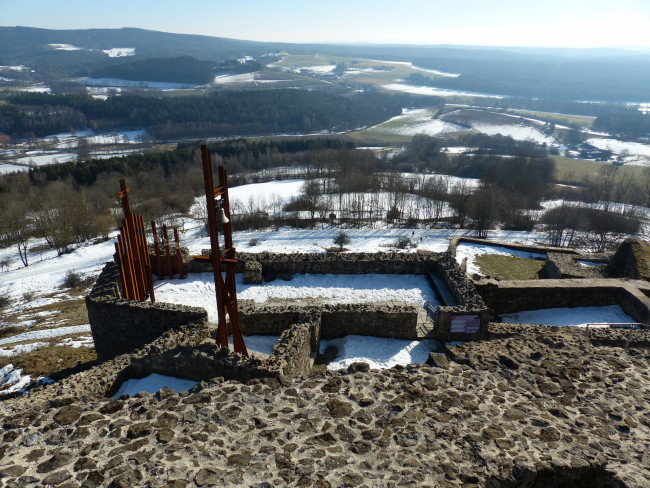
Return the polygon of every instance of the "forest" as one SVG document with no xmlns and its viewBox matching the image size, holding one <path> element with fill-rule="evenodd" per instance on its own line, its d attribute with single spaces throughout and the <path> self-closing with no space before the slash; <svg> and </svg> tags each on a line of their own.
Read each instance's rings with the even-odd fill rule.
<svg viewBox="0 0 650 488">
<path fill-rule="evenodd" d="M 23 93 L 7 97 L 6 103 L 0 105 L 0 132 L 15 138 L 41 137 L 52 134 L 90 128 L 97 131 L 145 129 L 157 140 L 177 139 L 188 137 L 220 137 L 240 135 L 260 135 L 278 133 L 307 133 L 319 131 L 342 131 L 376 124 L 400 113 L 403 106 L 410 103 L 412 97 L 405 95 L 393 95 L 372 91 L 349 94 L 328 93 L 319 91 L 285 90 L 257 90 L 253 91 L 225 91 L 193 96 L 160 98 L 148 96 L 123 96 L 100 100 L 87 95 L 53 95 L 33 93 Z"/>
<path fill-rule="evenodd" d="M 169 58 L 155 58 L 142 60 L 124 61 L 100 68 L 93 69 L 88 74 L 93 78 L 113 78 L 125 80 L 163 82 L 195 84 L 205 84 L 211 82 L 214 76 L 214 63 L 207 61 L 200 61 L 188 56 L 180 56 Z"/>
</svg>

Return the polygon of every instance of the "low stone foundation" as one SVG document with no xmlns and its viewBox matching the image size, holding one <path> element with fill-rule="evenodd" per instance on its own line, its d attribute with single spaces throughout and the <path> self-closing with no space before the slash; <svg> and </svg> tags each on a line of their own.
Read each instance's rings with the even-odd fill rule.
<svg viewBox="0 0 650 488">
<path fill-rule="evenodd" d="M 564 253 L 548 252 L 546 259 L 545 264 L 540 277 L 546 279 L 570 279 L 579 278 L 583 279 L 594 278 L 601 278 L 605 277 L 606 266 L 611 258 L 611 254 L 579 254 L 573 255 Z M 602 266 L 586 266 L 579 264 L 581 260 L 602 264 Z"/>
<path fill-rule="evenodd" d="M 450 240 L 448 250 L 455 259 L 457 246 L 462 243 L 472 243 L 490 246 L 501 247 L 517 251 L 520 251 L 544 254 L 551 252 L 563 254 L 574 255 L 579 254 L 575 249 L 541 245 L 532 245 L 506 242 L 462 236 Z"/>
<path fill-rule="evenodd" d="M 524 310 L 535 310 L 549 308 L 556 308 L 590 306 L 619 305 L 625 313 L 629 315 L 637 322 L 646 324 L 650 322 L 650 298 L 626 281 L 611 279 L 563 279 L 561 280 L 538 280 L 512 281 L 480 280 L 475 282 L 476 288 L 492 312 L 497 314 L 514 313 Z"/>
</svg>

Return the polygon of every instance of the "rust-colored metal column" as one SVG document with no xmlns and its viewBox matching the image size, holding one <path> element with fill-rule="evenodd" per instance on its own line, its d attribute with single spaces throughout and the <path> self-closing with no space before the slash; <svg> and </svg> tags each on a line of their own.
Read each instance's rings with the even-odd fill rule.
<svg viewBox="0 0 650 488">
<path fill-rule="evenodd" d="M 160 252 L 159 240 L 156 227 L 155 221 L 151 220 L 152 233 L 153 235 L 157 266 L 158 275 L 160 280 L 164 279 L 164 274 L 162 268 L 162 264 Z"/>
<path fill-rule="evenodd" d="M 232 244 L 231 226 L 229 222 L 224 224 L 224 239 L 225 247 L 223 257 L 220 250 L 219 239 L 219 234 L 216 205 L 220 205 L 228 221 L 230 218 L 226 174 L 223 167 L 219 166 L 219 188 L 214 188 L 211 156 L 206 146 L 202 144 L 201 148 L 208 218 L 208 227 L 211 245 L 211 253 L 210 258 L 213 268 L 218 315 L 218 322 L 216 342 L 220 347 L 228 347 L 226 314 L 229 315 L 231 329 L 233 333 L 233 343 L 235 352 L 248 356 L 242 335 L 239 326 L 237 309 L 236 288 L 234 277 L 236 261 L 234 248 Z M 222 266 L 226 267 L 226 282 L 223 281 Z"/>
<path fill-rule="evenodd" d="M 169 279 L 173 279 L 173 274 L 171 254 L 170 250 L 169 239 L 166 224 L 163 224 L 163 232 L 164 246 L 166 254 L 166 261 L 169 275 Z"/>
<path fill-rule="evenodd" d="M 174 228 L 175 250 L 176 256 L 177 266 L 179 277 L 179 279 L 183 279 L 183 270 L 181 253 L 180 248 L 179 236 L 177 227 Z"/>
</svg>

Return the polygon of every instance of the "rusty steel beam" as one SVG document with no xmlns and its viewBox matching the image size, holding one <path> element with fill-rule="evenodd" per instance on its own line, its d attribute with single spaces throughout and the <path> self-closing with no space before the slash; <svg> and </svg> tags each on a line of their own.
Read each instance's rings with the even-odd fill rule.
<svg viewBox="0 0 650 488">
<path fill-rule="evenodd" d="M 235 352 L 248 356 L 239 325 L 236 294 L 235 271 L 236 260 L 234 248 L 232 244 L 232 227 L 230 222 L 223 225 L 224 243 L 224 253 L 222 257 L 219 241 L 219 231 L 216 207 L 217 199 L 227 218 L 230 219 L 227 183 L 227 176 L 222 166 L 218 167 L 219 185 L 218 189 L 214 186 L 211 156 L 206 146 L 202 144 L 201 148 L 208 220 L 208 229 L 210 237 L 211 247 L 210 259 L 213 267 L 213 271 L 218 315 L 218 322 L 216 342 L 220 347 L 228 347 L 228 337 L 226 315 L 228 315 L 233 336 L 233 344 Z M 226 280 L 224 281 L 222 271 L 225 266 Z"/>
<path fill-rule="evenodd" d="M 158 274 L 161 281 L 164 276 L 163 274 L 161 257 L 160 252 L 159 238 L 157 233 L 155 221 L 151 220 L 152 233 L 153 235 L 155 252 L 156 256 Z"/>
<path fill-rule="evenodd" d="M 163 224 L 163 232 L 164 246 L 166 254 L 166 262 L 168 271 L 169 279 L 173 279 L 173 274 L 171 254 L 167 229 L 166 224 Z"/>
<path fill-rule="evenodd" d="M 175 247 L 177 266 L 179 277 L 179 279 L 183 279 L 183 270 L 181 253 L 180 248 L 179 236 L 177 227 L 175 227 L 174 230 Z"/>
<path fill-rule="evenodd" d="M 118 193 L 124 213 L 124 217 L 116 247 L 125 298 L 133 300 L 145 300 L 148 294 L 152 301 L 155 301 L 150 262 L 143 217 L 131 212 L 128 196 L 129 190 L 123 177 L 120 181 L 120 192 Z"/>
</svg>

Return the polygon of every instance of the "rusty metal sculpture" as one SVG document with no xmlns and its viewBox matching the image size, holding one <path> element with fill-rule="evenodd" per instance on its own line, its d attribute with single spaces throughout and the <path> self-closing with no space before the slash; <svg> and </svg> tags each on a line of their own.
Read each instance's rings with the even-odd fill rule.
<svg viewBox="0 0 650 488">
<path fill-rule="evenodd" d="M 121 201 L 124 213 L 124 218 L 118 237 L 118 241 L 115 245 L 123 291 L 123 297 L 130 300 L 137 300 L 142 301 L 147 300 L 147 294 L 153 303 L 155 299 L 149 254 L 147 247 L 144 220 L 142 216 L 131 213 L 128 197 L 129 189 L 126 185 L 125 179 L 121 179 L 119 197 Z"/>
<path fill-rule="evenodd" d="M 227 174 L 222 165 L 218 167 L 219 186 L 214 188 L 211 156 L 206 146 L 202 145 L 201 147 L 208 219 L 208 227 L 211 244 L 211 253 L 210 258 L 213 268 L 218 314 L 218 324 L 216 342 L 220 347 L 228 347 L 228 333 L 226 319 L 226 315 L 228 315 L 233 338 L 234 352 L 249 356 L 239 326 L 235 276 L 235 267 L 237 262 L 232 239 L 232 226 L 230 220 L 230 214 L 227 179 Z M 219 224 L 224 238 L 224 246 L 223 253 L 220 249 L 219 238 Z M 225 281 L 222 273 L 225 269 Z"/>
</svg>

